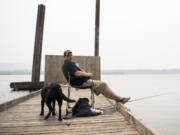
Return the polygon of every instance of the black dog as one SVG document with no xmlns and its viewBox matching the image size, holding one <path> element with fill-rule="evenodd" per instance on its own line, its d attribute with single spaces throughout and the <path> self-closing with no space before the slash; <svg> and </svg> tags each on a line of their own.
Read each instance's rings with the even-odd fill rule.
<svg viewBox="0 0 180 135">
<path fill-rule="evenodd" d="M 55 110 L 55 101 L 57 100 L 59 107 L 59 118 L 60 122 L 62 120 L 61 115 L 61 108 L 63 101 L 64 100 L 68 102 L 75 102 L 75 100 L 72 100 L 66 97 L 62 92 L 61 86 L 59 84 L 55 83 L 48 83 L 48 85 L 43 88 L 41 92 L 41 111 L 40 115 L 44 115 L 44 102 L 46 102 L 46 106 L 47 105 L 49 109 L 49 113 L 45 116 L 45 119 L 48 119 L 52 112 L 52 115 L 56 115 Z M 53 103 L 53 108 L 51 104 Z"/>
<path fill-rule="evenodd" d="M 72 116 L 75 117 L 81 117 L 88 116 L 92 116 L 93 114 L 91 110 L 91 106 L 89 104 L 89 99 L 87 98 L 79 98 L 78 100 L 72 109 Z"/>
</svg>

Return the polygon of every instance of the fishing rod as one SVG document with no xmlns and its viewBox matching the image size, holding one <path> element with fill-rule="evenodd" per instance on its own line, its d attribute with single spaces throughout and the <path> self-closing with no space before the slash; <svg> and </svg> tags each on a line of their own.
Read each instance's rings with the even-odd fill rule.
<svg viewBox="0 0 180 135">
<path fill-rule="evenodd" d="M 126 103 L 133 102 L 146 99 L 152 98 L 160 96 L 170 94 L 168 93 L 165 93 L 161 94 L 149 96 L 144 97 L 132 100 L 131 100 Z"/>
</svg>

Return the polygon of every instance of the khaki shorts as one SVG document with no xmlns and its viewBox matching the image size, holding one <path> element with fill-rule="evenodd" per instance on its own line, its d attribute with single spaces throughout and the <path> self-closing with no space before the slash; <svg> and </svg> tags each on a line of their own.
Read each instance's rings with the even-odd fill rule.
<svg viewBox="0 0 180 135">
<path fill-rule="evenodd" d="M 90 79 L 88 80 L 81 85 L 84 86 L 92 86 L 92 89 L 95 94 L 98 95 L 104 91 L 106 84 L 107 83 L 98 80 L 94 80 Z"/>
</svg>

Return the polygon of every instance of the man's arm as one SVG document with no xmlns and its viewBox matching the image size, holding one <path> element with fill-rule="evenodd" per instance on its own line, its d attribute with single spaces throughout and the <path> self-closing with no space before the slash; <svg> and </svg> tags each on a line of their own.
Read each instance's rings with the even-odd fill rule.
<svg viewBox="0 0 180 135">
<path fill-rule="evenodd" d="M 85 72 L 79 71 L 77 71 L 73 74 L 76 76 L 83 76 L 91 78 L 94 76 L 92 75 L 94 74 Z"/>
</svg>

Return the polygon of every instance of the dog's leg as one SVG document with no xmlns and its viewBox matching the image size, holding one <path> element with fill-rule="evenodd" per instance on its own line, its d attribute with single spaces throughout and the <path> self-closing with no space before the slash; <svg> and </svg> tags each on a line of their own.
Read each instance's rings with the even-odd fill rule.
<svg viewBox="0 0 180 135">
<path fill-rule="evenodd" d="M 44 98 L 42 98 L 41 101 L 41 111 L 40 115 L 44 115 Z"/>
<path fill-rule="evenodd" d="M 56 103 L 54 99 L 53 101 L 53 106 L 52 115 L 56 115 L 55 110 L 55 103 Z"/>
<path fill-rule="evenodd" d="M 48 119 L 51 114 L 52 110 L 51 101 L 50 101 L 46 102 L 46 103 L 49 109 L 49 113 L 46 115 L 44 119 L 46 119 L 44 120 Z"/>
<path fill-rule="evenodd" d="M 57 120 L 61 121 L 62 120 L 61 115 L 61 108 L 63 100 L 62 99 L 60 100 L 59 98 L 58 102 L 59 108 L 59 119 Z"/>
</svg>

